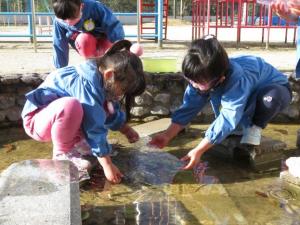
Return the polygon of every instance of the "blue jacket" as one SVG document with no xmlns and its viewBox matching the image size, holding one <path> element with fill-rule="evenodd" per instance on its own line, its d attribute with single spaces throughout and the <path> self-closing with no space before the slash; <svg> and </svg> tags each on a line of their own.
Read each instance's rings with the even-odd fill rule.
<svg viewBox="0 0 300 225">
<path fill-rule="evenodd" d="M 115 112 L 113 115 L 107 116 L 103 106 L 105 99 L 102 76 L 98 71 L 95 61 L 89 60 L 75 67 L 74 66 L 70 66 L 59 69 L 51 73 L 39 87 L 26 94 L 27 101 L 26 102 L 22 112 L 22 119 L 29 113 L 37 109 L 47 105 L 56 99 L 67 96 L 71 96 L 77 98 L 81 103 L 83 108 L 84 114 L 82 125 L 82 129 L 94 155 L 102 157 L 110 153 L 111 147 L 107 141 L 107 135 L 108 129 L 117 130 L 125 123 L 125 114 L 120 109 L 120 105 L 116 103 L 114 104 Z"/>
<path fill-rule="evenodd" d="M 110 41 L 114 42 L 118 40 L 124 39 L 124 32 L 123 27 L 119 20 L 114 16 L 111 10 L 101 3 L 97 1 L 93 0 L 81 0 L 84 5 L 82 11 L 82 18 L 78 23 L 73 26 L 69 26 L 68 24 L 64 23 L 62 19 L 55 18 L 53 28 L 53 47 L 54 53 L 53 58 L 55 67 L 60 68 L 68 65 L 69 59 L 69 48 L 68 43 L 70 43 L 73 48 L 76 50 L 73 38 L 74 34 L 81 32 L 89 32 L 96 37 L 103 37 L 104 33 Z M 94 23 L 95 27 L 93 30 L 86 30 L 84 23 L 87 21 Z"/>
<path fill-rule="evenodd" d="M 254 56 L 242 56 L 230 59 L 230 68 L 227 76 L 224 82 L 217 88 L 209 94 L 205 95 L 200 95 L 195 88 L 190 85 L 187 86 L 184 96 L 183 103 L 179 109 L 175 111 L 172 117 L 172 122 L 178 124 L 185 126 L 199 113 L 209 100 L 215 115 L 215 119 L 207 130 L 205 136 L 213 145 L 221 142 L 233 131 L 239 126 L 246 127 L 250 125 L 254 111 L 253 102 L 255 102 L 255 96 L 258 90 L 269 84 L 287 84 L 288 82 L 287 77 L 262 59 Z"/>
</svg>

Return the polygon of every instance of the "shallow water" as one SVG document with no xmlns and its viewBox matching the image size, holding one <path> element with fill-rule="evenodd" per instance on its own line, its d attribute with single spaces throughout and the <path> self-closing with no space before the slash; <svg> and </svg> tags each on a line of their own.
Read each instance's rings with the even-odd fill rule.
<svg viewBox="0 0 300 225">
<path fill-rule="evenodd" d="M 172 175 L 167 177 L 168 183 L 152 184 L 149 180 L 137 182 L 131 179 L 125 180 L 119 185 L 111 185 L 105 181 L 102 171 L 99 167 L 93 172 L 91 181 L 81 188 L 81 198 L 83 225 L 122 224 L 247 224 L 299 224 L 300 218 L 300 189 L 279 180 L 279 171 L 256 173 L 248 169 L 247 165 L 238 164 L 208 155 L 204 155 L 202 164 L 194 171 L 179 171 L 172 180 L 168 180 Z M 4 169 L 12 163 L 26 159 L 41 158 L 51 158 L 51 144 L 36 142 L 27 138 L 21 130 L 17 129 L 0 130 L 0 170 Z M 186 154 L 188 150 L 195 146 L 204 133 L 206 126 L 192 125 L 188 132 L 179 135 L 166 150 L 171 154 L 179 158 Z M 120 153 L 113 159 L 125 175 L 130 177 L 130 172 L 142 168 L 133 166 L 132 162 L 134 158 L 131 151 L 134 146 L 126 143 L 125 139 L 117 133 L 110 133 L 109 137 L 113 143 L 114 148 Z M 284 141 L 289 145 L 285 155 L 290 155 L 290 149 L 295 149 L 296 132 L 300 125 L 271 125 L 264 131 L 264 135 Z M 148 164 L 163 163 L 162 158 L 153 154 Z M 155 167 L 149 167 L 152 174 Z"/>
</svg>

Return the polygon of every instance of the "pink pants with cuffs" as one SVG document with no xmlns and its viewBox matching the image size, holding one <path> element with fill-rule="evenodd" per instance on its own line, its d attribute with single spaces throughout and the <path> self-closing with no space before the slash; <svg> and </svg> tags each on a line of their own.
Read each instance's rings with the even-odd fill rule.
<svg viewBox="0 0 300 225">
<path fill-rule="evenodd" d="M 75 98 L 71 97 L 63 97 L 55 100 L 45 107 L 37 110 L 25 116 L 23 120 L 23 124 L 25 131 L 29 136 L 38 141 L 46 142 L 53 141 L 53 155 L 61 153 L 66 153 L 70 151 L 74 146 L 78 142 L 84 137 L 81 130 L 81 125 L 83 117 L 83 111 L 81 103 Z"/>
</svg>

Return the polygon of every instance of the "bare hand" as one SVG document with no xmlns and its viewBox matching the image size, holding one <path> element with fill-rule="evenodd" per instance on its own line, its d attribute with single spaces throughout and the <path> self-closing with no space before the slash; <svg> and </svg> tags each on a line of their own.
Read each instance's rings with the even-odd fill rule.
<svg viewBox="0 0 300 225">
<path fill-rule="evenodd" d="M 282 18 L 287 19 L 285 20 L 289 20 L 289 18 L 291 14 L 291 12 L 288 7 L 286 1 L 278 0 L 273 2 L 272 1 L 271 6 L 272 10 L 275 11 L 276 14 Z"/>
<path fill-rule="evenodd" d="M 287 5 L 290 10 L 292 14 L 299 16 L 300 16 L 300 1 L 298 0 L 289 0 L 288 2 L 287 0 Z"/>
<path fill-rule="evenodd" d="M 138 141 L 139 139 L 139 135 L 133 128 L 126 124 L 120 129 L 120 132 L 125 135 L 128 140 L 129 143 L 133 143 Z"/>
<path fill-rule="evenodd" d="M 107 180 L 114 184 L 120 183 L 121 182 L 121 178 L 124 176 L 120 171 L 114 164 L 110 164 L 110 165 L 103 166 L 104 173 L 106 178 L 107 178 Z"/>
<path fill-rule="evenodd" d="M 165 133 L 161 133 L 156 135 L 155 135 L 149 143 L 149 144 L 159 148 L 163 148 L 169 143 L 169 139 Z"/>
<path fill-rule="evenodd" d="M 187 155 L 182 158 L 181 157 L 181 161 L 187 162 L 187 165 L 181 168 L 184 170 L 192 169 L 195 165 L 197 165 L 200 160 L 201 155 L 202 155 L 200 151 L 195 149 L 194 149 L 190 151 Z"/>
</svg>

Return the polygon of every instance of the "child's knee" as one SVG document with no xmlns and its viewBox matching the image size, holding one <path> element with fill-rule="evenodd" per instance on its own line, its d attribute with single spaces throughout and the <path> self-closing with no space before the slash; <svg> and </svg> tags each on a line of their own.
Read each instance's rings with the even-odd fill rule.
<svg viewBox="0 0 300 225">
<path fill-rule="evenodd" d="M 83 110 L 82 105 L 78 99 L 72 97 L 68 97 L 64 99 L 64 110 L 67 114 L 72 115 L 73 115 L 77 118 L 82 118 L 83 116 Z"/>
<path fill-rule="evenodd" d="M 88 33 L 80 33 L 77 37 L 75 41 L 75 45 L 77 50 L 79 54 L 85 58 L 89 58 L 94 57 L 96 56 L 96 52 L 97 40 L 92 34 Z"/>
<path fill-rule="evenodd" d="M 263 90 L 259 93 L 258 98 L 258 107 L 262 107 L 269 110 L 282 110 L 289 101 L 290 96 L 287 88 L 284 87 L 279 85 L 275 85 L 265 90 Z"/>
</svg>

